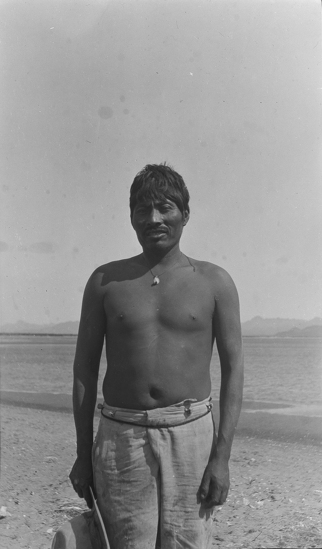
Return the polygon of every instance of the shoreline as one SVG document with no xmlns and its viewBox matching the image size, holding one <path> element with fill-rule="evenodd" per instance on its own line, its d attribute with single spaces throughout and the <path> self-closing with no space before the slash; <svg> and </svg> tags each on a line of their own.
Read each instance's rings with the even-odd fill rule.
<svg viewBox="0 0 322 549">
<path fill-rule="evenodd" d="M 294 334 L 282 335 L 284 332 L 273 334 L 242 334 L 242 338 L 264 338 L 293 339 L 301 338 L 309 339 L 322 339 L 322 335 L 306 335 Z M 0 336 L 23 336 L 40 337 L 44 336 L 49 337 L 73 337 L 77 339 L 78 333 L 62 333 L 40 332 L 0 332 Z"/>
<path fill-rule="evenodd" d="M 322 445 L 322 405 L 310 406 L 298 406 L 285 403 L 277 403 L 261 401 L 250 401 L 244 400 L 241 413 L 236 430 L 236 436 L 263 439 L 286 442 L 294 442 L 318 446 Z M 0 391 L 1 401 L 3 405 L 65 413 L 72 414 L 72 394 L 7 391 Z M 219 404 L 217 400 L 213 400 L 214 406 L 214 418 L 217 426 L 219 421 Z M 95 416 L 99 417 L 100 413 L 96 408 Z"/>
</svg>

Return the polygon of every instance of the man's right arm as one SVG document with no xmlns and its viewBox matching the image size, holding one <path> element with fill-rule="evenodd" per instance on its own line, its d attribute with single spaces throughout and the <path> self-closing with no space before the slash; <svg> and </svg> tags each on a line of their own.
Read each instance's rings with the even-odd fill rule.
<svg viewBox="0 0 322 549">
<path fill-rule="evenodd" d="M 85 499 L 89 507 L 93 506 L 89 490 L 89 486 L 93 487 L 92 457 L 93 433 L 93 422 L 97 393 L 97 383 L 101 356 L 106 328 L 106 317 L 103 304 L 103 293 L 101 284 L 102 272 L 95 271 L 90 278 L 85 288 L 73 370 L 74 374 L 73 395 L 73 407 L 76 430 L 77 448 L 77 458 L 70 474 L 70 479 L 76 492 Z"/>
</svg>

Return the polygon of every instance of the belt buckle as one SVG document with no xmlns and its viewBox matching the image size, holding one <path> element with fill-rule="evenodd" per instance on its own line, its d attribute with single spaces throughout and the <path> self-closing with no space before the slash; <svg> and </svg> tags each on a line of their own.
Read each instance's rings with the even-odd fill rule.
<svg viewBox="0 0 322 549">
<path fill-rule="evenodd" d="M 186 417 L 191 415 L 192 411 L 191 410 L 191 400 L 188 400 L 188 399 L 183 402 L 184 410 L 184 414 Z"/>
</svg>

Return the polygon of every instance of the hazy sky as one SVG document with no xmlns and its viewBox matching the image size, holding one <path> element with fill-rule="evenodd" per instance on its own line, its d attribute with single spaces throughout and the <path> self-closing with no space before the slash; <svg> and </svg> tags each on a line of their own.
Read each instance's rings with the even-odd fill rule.
<svg viewBox="0 0 322 549">
<path fill-rule="evenodd" d="M 104 262 L 141 253 L 130 223 L 128 203 L 129 189 L 135 174 L 147 163 L 169 162 L 184 178 L 191 195 L 191 217 L 182 239 L 182 250 L 189 256 L 214 262 L 229 270 L 240 293 L 242 321 L 255 315 L 306 318 L 322 315 L 321 84 L 320 0 L 196 0 L 38 1 L 0 0 L 2 97 L 1 256 L 2 323 L 22 320 L 39 323 L 75 320 L 79 317 L 83 288 L 92 270 Z"/>
</svg>

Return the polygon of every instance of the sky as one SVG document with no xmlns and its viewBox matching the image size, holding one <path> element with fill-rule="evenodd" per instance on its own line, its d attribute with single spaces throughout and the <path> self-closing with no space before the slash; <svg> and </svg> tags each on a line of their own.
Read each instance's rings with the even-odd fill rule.
<svg viewBox="0 0 322 549">
<path fill-rule="evenodd" d="M 130 223 L 128 202 L 130 186 L 137 172 L 146 164 L 167 161 L 183 176 L 191 196 L 191 218 L 183 233 L 181 249 L 190 257 L 217 263 L 230 273 L 238 287 L 243 322 L 255 316 L 311 319 L 322 314 L 321 70 L 322 66 L 320 0 L 90 0 L 0 1 L 1 41 L 1 174 L 0 193 L 1 215 L 0 259 L 1 309 L 0 325 L 20 320 L 41 324 L 79 319 L 83 289 L 93 269 L 104 263 L 142 252 Z"/>
</svg>

